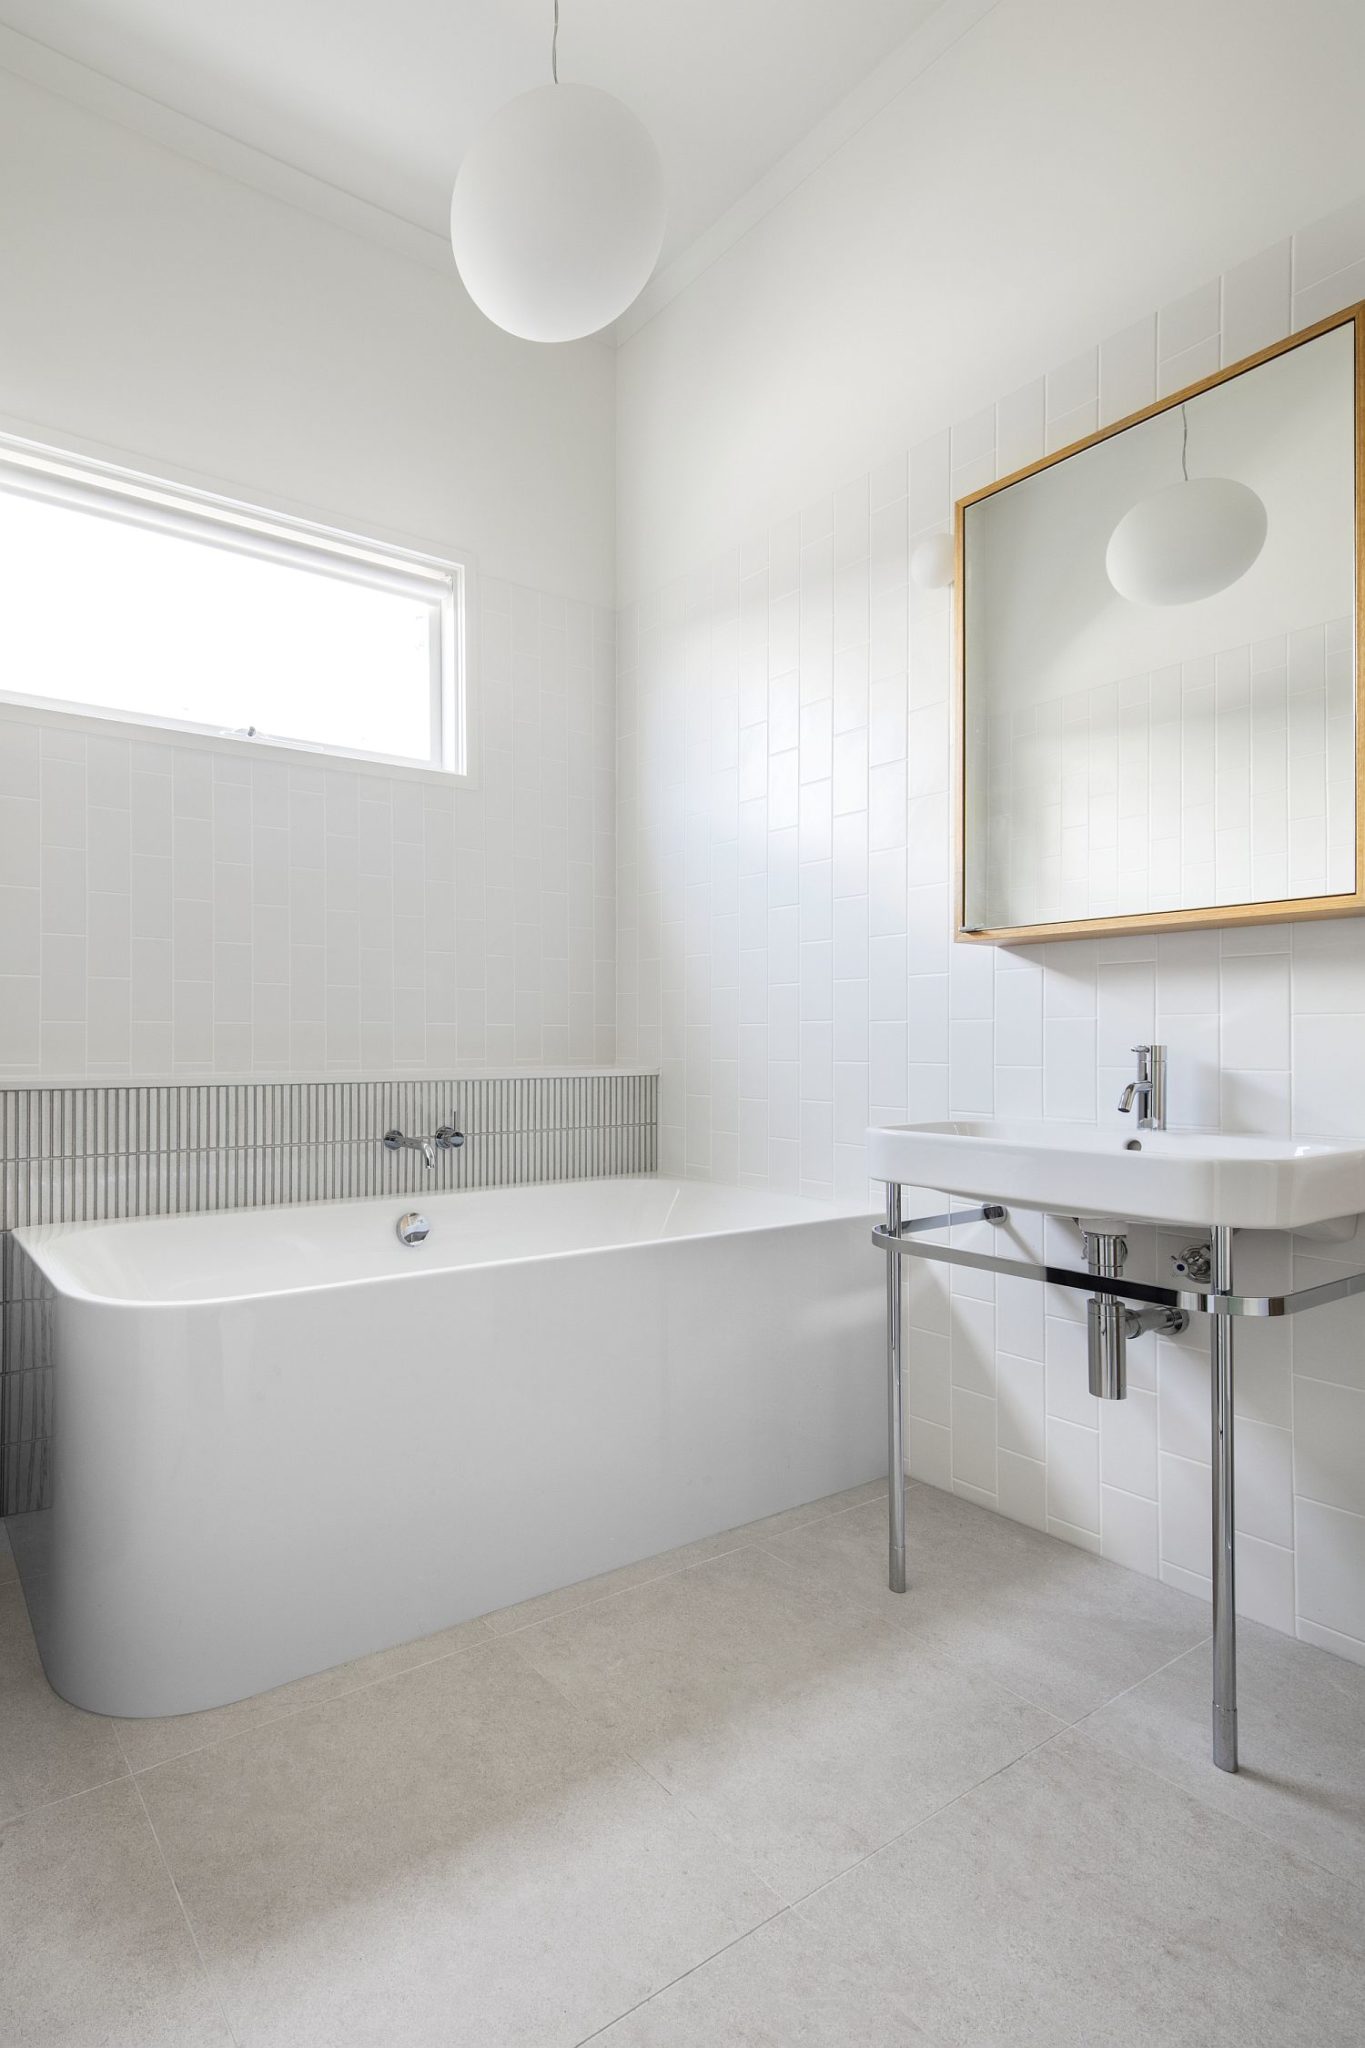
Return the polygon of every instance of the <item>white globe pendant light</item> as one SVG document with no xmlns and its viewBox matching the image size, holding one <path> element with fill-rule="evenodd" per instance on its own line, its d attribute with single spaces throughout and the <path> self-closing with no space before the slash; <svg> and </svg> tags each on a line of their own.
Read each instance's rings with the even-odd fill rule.
<svg viewBox="0 0 1365 2048">
<path fill-rule="evenodd" d="M 1182 480 L 1137 502 L 1115 525 L 1106 550 L 1106 571 L 1117 594 L 1135 603 L 1150 606 L 1184 605 L 1212 596 L 1238 581 L 1253 566 L 1265 542 L 1268 526 L 1266 507 L 1256 492 L 1236 479 L 1224 477 L 1189 477 L 1185 458 L 1186 435 L 1182 445 Z"/>
<path fill-rule="evenodd" d="M 554 82 L 520 96 L 502 107 L 469 147 L 458 172 L 451 208 L 451 240 L 460 276 L 472 299 L 493 322 L 513 335 L 539 342 L 564 342 L 596 333 L 625 311 L 646 284 L 661 251 L 666 215 L 662 167 L 653 141 L 639 120 L 616 98 L 590 85 L 558 82 L 557 55 L 552 60 Z"/>
</svg>

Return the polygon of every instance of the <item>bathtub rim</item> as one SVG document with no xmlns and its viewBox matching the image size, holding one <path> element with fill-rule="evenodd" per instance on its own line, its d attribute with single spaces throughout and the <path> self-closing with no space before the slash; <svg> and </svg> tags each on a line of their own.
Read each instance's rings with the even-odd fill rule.
<svg viewBox="0 0 1365 2048">
<path fill-rule="evenodd" d="M 869 1199 L 828 1200 L 772 1189 L 743 1189 L 681 1175 L 626 1174 L 596 1176 L 587 1180 L 521 1183 L 503 1187 L 430 1190 L 431 1195 L 443 1200 L 465 1196 L 507 1198 L 548 1189 L 597 1188 L 649 1184 L 704 1188 L 761 1198 L 772 1195 L 809 1206 L 809 1215 L 718 1225 L 681 1233 L 558 1247 L 536 1246 L 455 1266 L 418 1266 L 408 1271 L 372 1273 L 220 1294 L 206 1292 L 175 1296 L 112 1294 L 81 1285 L 48 1253 L 62 1243 L 92 1231 L 124 1227 L 206 1225 L 226 1217 L 261 1216 L 279 1212 L 352 1211 L 362 1207 L 398 1207 L 421 1199 L 414 1194 L 370 1195 L 183 1212 L 160 1216 L 77 1219 L 16 1226 L 10 1235 L 21 1252 L 32 1263 L 57 1298 L 84 1306 L 137 1312 L 221 1309 L 320 1293 L 445 1279 L 518 1265 L 650 1250 L 737 1236 L 760 1235 L 846 1223 L 876 1223 L 880 1213 Z"/>
</svg>

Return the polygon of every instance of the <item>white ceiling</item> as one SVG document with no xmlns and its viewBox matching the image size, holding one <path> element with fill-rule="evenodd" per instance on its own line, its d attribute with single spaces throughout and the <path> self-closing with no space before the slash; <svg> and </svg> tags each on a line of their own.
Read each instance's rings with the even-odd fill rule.
<svg viewBox="0 0 1365 2048">
<path fill-rule="evenodd" d="M 445 235 L 451 184 L 464 148 L 479 125 L 501 102 L 548 79 L 552 0 L 227 0 L 0 0 L 0 22 L 136 91 L 408 221 Z M 937 10 L 936 0 L 561 0 L 560 77 L 597 83 L 631 105 L 656 136 L 670 189 L 670 225 L 662 261 L 683 252 L 872 70 Z"/>
</svg>

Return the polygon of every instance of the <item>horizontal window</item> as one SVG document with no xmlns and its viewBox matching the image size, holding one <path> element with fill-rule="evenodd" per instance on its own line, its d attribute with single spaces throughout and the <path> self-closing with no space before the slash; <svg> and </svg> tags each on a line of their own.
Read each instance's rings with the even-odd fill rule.
<svg viewBox="0 0 1365 2048">
<path fill-rule="evenodd" d="M 466 770 L 462 568 L 90 464 L 0 443 L 0 695 L 11 701 L 384 762 Z"/>
</svg>

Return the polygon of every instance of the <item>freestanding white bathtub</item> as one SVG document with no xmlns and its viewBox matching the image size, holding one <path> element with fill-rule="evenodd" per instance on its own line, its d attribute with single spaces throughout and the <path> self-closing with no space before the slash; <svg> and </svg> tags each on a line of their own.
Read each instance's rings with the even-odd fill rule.
<svg viewBox="0 0 1365 2048">
<path fill-rule="evenodd" d="M 59 1694 L 95 1712 L 141 1717 L 209 1708 L 847 1486 L 884 1471 L 881 1262 L 871 1251 L 867 1215 L 787 1197 L 647 1177 L 121 1222 L 30 1227 L 14 1233 L 43 1296 L 55 1371 L 54 1506 L 9 1524 L 45 1668 Z M 410 1205 L 431 1223 L 423 1244 L 401 1244 L 395 1225 Z"/>
</svg>

